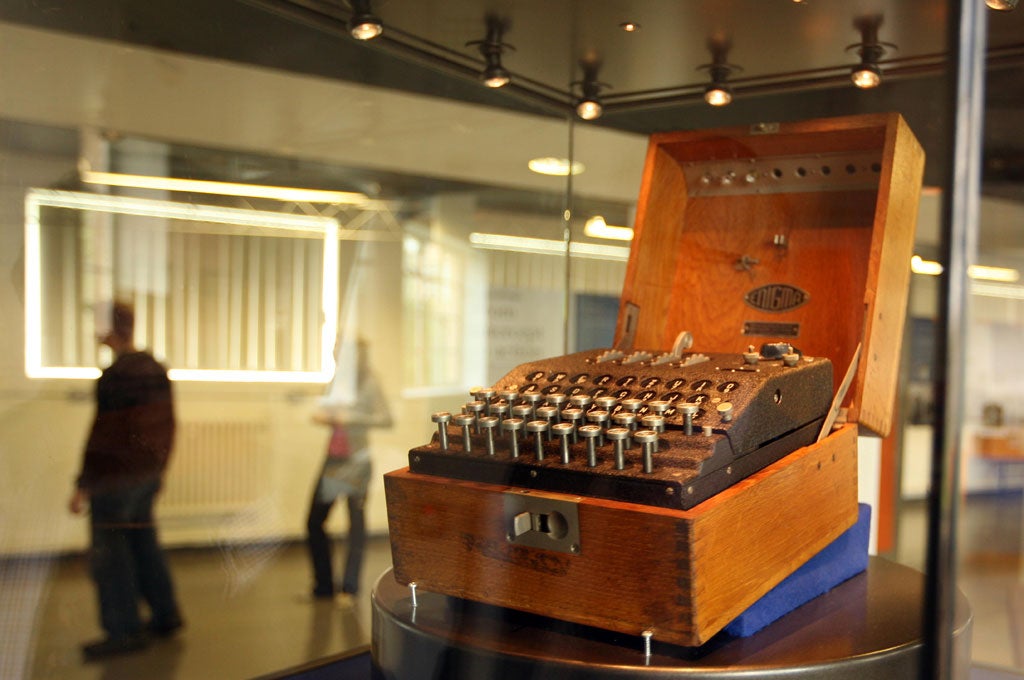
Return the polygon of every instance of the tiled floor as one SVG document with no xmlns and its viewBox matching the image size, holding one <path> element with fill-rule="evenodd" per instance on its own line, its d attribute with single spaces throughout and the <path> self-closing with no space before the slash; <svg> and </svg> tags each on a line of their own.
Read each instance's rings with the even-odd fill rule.
<svg viewBox="0 0 1024 680">
<path fill-rule="evenodd" d="M 4 569 L 3 592 L 23 591 L 19 604 L 0 609 L 0 628 L 26 629 L 34 623 L 35 635 L 23 645 L 0 633 L 0 677 L 75 680 L 151 679 L 156 680 L 249 678 L 274 672 L 370 643 L 369 593 L 374 579 L 390 565 L 390 553 L 385 539 L 376 539 L 368 552 L 362 592 L 352 608 L 309 599 L 310 573 L 305 548 L 300 544 L 242 546 L 208 551 L 171 551 L 171 564 L 187 622 L 186 630 L 174 640 L 156 642 L 143 652 L 100 663 L 82 663 L 79 644 L 100 635 L 93 592 L 83 558 L 67 558 L 48 564 L 43 560 Z M 15 646 L 28 647 L 28 657 L 20 670 L 13 661 Z M 48 570 L 50 577 L 39 587 L 40 576 Z"/>
<path fill-rule="evenodd" d="M 362 593 L 353 608 L 306 599 L 310 571 L 302 544 L 255 544 L 211 550 L 182 550 L 171 552 L 172 564 L 189 626 L 177 639 L 156 643 L 141 653 L 98 664 L 83 664 L 78 645 L 98 635 L 93 591 L 81 557 L 0 562 L 0 678 L 83 680 L 137 678 L 198 680 L 248 678 L 272 673 L 370 642 L 369 592 L 373 582 L 391 563 L 386 539 L 374 539 L 367 557 Z M 971 680 L 1001 680 L 1024 677 L 1024 584 L 1021 555 L 1022 501 L 1019 493 L 971 498 L 962 507 L 960 584 L 974 610 L 973 658 L 976 666 Z M 919 568 L 924 561 L 925 511 L 922 503 L 907 503 L 901 513 L 900 546 L 893 558 Z"/>
</svg>

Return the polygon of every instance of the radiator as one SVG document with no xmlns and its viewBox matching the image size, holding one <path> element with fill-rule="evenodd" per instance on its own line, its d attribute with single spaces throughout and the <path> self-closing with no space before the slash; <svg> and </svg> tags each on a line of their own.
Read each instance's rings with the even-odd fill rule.
<svg viewBox="0 0 1024 680">
<path fill-rule="evenodd" d="M 165 516 L 191 517 L 205 515 L 218 515 L 237 512 L 259 501 L 269 491 L 271 470 L 268 464 L 268 424 L 264 421 L 186 421 L 178 423 L 175 445 L 160 501 L 160 513 Z"/>
</svg>

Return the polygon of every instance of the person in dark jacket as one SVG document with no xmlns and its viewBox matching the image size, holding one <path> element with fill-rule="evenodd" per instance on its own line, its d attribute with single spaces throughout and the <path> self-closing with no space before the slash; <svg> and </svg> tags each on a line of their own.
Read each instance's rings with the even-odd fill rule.
<svg viewBox="0 0 1024 680">
<path fill-rule="evenodd" d="M 111 330 L 99 339 L 114 351 L 115 361 L 103 371 L 95 386 L 96 413 L 84 451 L 81 467 L 68 508 L 77 515 L 89 507 L 91 535 L 90 570 L 97 589 L 101 625 L 107 636 L 82 648 L 87 660 L 140 650 L 148 645 L 151 636 L 172 636 L 183 624 L 166 558 L 158 540 L 153 508 L 172 449 L 175 427 L 172 391 L 166 369 L 147 352 L 136 350 L 133 343 L 134 315 L 132 307 L 116 302 L 112 309 Z M 150 618 L 144 624 L 139 611 L 140 598 L 149 606 Z"/>
</svg>

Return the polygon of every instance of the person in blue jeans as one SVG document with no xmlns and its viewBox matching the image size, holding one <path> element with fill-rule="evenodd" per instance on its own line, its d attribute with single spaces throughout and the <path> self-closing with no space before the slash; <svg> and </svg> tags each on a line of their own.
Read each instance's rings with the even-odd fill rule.
<svg viewBox="0 0 1024 680">
<path fill-rule="evenodd" d="M 330 427 L 327 453 L 314 487 L 307 518 L 307 542 L 313 574 L 312 597 L 319 599 L 351 599 L 358 593 L 366 539 L 365 506 L 372 468 L 369 444 L 369 429 L 391 427 L 391 415 L 376 378 L 370 369 L 367 343 L 361 339 L 354 342 L 353 366 L 347 366 L 340 360 L 342 343 L 340 337 L 335 350 L 339 366 L 330 390 L 313 417 L 314 422 Z M 336 584 L 332 562 L 332 543 L 324 527 L 333 505 L 341 499 L 345 499 L 349 522 L 345 563 L 340 582 Z M 331 395 L 340 391 L 348 392 L 345 399 Z M 347 387 L 343 389 L 339 385 L 347 380 Z"/>
<path fill-rule="evenodd" d="M 173 444 L 175 424 L 172 390 L 165 368 L 148 353 L 136 350 L 133 343 L 134 312 L 130 306 L 116 302 L 112 308 L 110 330 L 99 339 L 114 351 L 115 361 L 103 371 L 95 387 L 96 413 L 84 451 L 81 468 L 68 508 L 77 515 L 88 507 L 90 516 L 90 571 L 97 590 L 101 625 L 107 636 L 82 646 L 84 657 L 90 660 L 141 650 L 147 646 L 152 636 L 171 636 L 184 626 L 165 554 L 159 543 L 153 510 Z M 139 612 L 140 599 L 148 605 L 151 617 L 144 623 Z"/>
</svg>

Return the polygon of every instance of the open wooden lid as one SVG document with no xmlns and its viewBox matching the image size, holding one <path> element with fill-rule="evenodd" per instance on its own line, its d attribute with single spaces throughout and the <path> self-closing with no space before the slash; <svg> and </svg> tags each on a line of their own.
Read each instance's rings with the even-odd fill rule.
<svg viewBox="0 0 1024 680">
<path fill-rule="evenodd" d="M 742 352 L 767 342 L 788 342 L 806 355 L 828 357 L 833 361 L 836 389 L 860 350 L 853 379 L 843 403 L 848 420 L 875 434 L 886 435 L 891 427 L 925 153 L 899 114 L 879 114 L 735 128 L 655 134 L 650 139 L 616 332 L 616 345 L 621 348 L 670 349 L 680 331 L 694 335 L 693 351 Z"/>
</svg>

